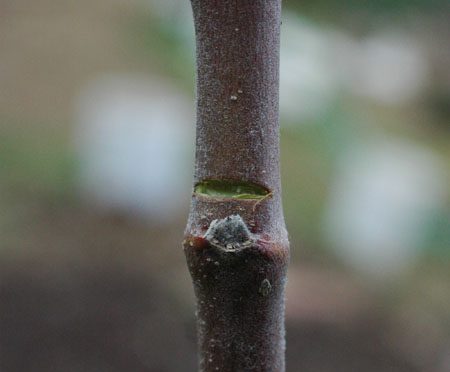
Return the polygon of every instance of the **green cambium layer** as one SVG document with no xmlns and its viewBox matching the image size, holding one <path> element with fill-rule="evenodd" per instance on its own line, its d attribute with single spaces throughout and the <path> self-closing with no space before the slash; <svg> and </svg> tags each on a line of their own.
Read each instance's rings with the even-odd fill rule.
<svg viewBox="0 0 450 372">
<path fill-rule="evenodd" d="M 194 193 L 215 198 L 224 198 L 245 199 L 260 200 L 269 196 L 270 192 L 264 187 L 248 182 L 229 180 L 206 180 L 196 184 L 194 188 Z"/>
</svg>

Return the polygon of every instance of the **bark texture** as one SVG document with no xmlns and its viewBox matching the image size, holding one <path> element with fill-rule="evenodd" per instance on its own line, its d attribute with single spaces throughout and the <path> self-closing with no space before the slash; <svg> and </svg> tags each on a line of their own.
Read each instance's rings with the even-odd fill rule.
<svg viewBox="0 0 450 372">
<path fill-rule="evenodd" d="M 284 371 L 284 290 L 288 257 L 288 241 L 282 212 L 279 167 L 279 133 L 278 112 L 280 0 L 192 0 L 197 46 L 197 129 L 194 186 L 209 181 L 247 185 L 245 189 L 267 190 L 259 199 L 239 195 L 238 188 L 235 196 L 208 195 L 194 192 L 183 244 L 197 299 L 198 334 L 201 371 L 225 371 L 229 372 L 252 371 Z"/>
</svg>

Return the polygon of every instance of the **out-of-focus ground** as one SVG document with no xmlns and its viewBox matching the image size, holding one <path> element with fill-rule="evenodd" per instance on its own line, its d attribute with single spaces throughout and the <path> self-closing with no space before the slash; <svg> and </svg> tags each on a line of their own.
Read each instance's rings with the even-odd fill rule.
<svg viewBox="0 0 450 372">
<path fill-rule="evenodd" d="M 48 1 L 0 1 L 0 368 L 1 372 L 46 371 L 88 372 L 141 371 L 196 371 L 195 323 L 193 294 L 180 243 L 187 213 L 191 186 L 194 128 L 194 48 L 189 1 L 127 1 L 112 0 Z M 449 6 L 444 2 L 387 2 L 299 2 L 286 0 L 282 29 L 281 91 L 282 163 L 285 211 L 292 249 L 287 296 L 287 371 L 448 372 L 450 368 L 450 48 Z"/>
</svg>

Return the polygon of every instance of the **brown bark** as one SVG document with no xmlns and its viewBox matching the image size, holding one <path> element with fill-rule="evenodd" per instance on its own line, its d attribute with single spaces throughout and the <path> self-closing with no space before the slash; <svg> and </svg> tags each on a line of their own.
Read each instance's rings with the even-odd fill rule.
<svg viewBox="0 0 450 372">
<path fill-rule="evenodd" d="M 281 204 L 281 191 L 279 171 L 279 132 L 278 115 L 280 0 L 192 0 L 197 44 L 197 130 L 194 186 L 207 184 L 211 180 L 233 190 L 231 195 L 194 192 L 183 244 L 197 299 L 198 333 L 201 371 L 227 371 L 231 372 L 250 371 L 284 371 L 284 290 L 288 257 L 288 244 Z M 240 185 L 246 190 L 245 195 L 239 195 Z M 247 195 L 253 188 L 258 195 Z"/>
</svg>

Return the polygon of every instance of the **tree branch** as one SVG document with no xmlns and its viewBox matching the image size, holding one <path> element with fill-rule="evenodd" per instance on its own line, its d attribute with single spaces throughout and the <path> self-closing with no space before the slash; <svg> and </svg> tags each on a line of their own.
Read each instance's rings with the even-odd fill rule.
<svg viewBox="0 0 450 372">
<path fill-rule="evenodd" d="M 197 44 L 197 127 L 194 190 L 188 222 L 183 243 L 197 299 L 198 329 L 201 371 L 284 371 L 284 289 L 288 256 L 288 243 L 282 210 L 279 168 L 279 136 L 278 107 L 280 0 L 192 0 Z"/>
</svg>

